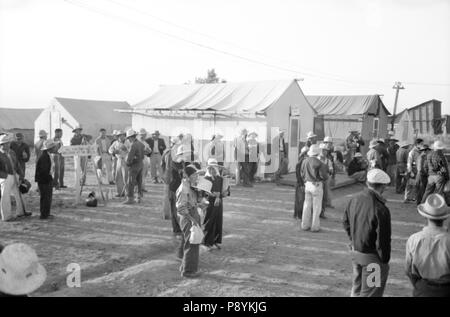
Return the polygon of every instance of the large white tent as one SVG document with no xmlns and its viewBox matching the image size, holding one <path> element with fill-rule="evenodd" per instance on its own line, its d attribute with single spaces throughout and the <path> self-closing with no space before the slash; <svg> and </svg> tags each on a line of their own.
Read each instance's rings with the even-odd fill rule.
<svg viewBox="0 0 450 317">
<path fill-rule="evenodd" d="M 217 130 L 223 133 L 225 141 L 230 145 L 242 128 L 257 132 L 261 143 L 270 145 L 275 136 L 272 130 L 282 129 L 286 131 L 286 140 L 289 150 L 290 170 L 294 169 L 297 161 L 299 140 L 306 138 L 307 131 L 312 131 L 314 127 L 315 112 L 306 99 L 297 80 L 280 80 L 278 81 L 264 81 L 237 83 L 202 84 L 171 85 L 162 87 L 155 94 L 132 107 L 132 125 L 134 129 L 146 128 L 148 130 L 159 130 L 163 136 L 175 135 L 178 131 L 182 130 L 191 134 L 196 142 L 198 152 Z M 263 167 L 260 172 L 264 171 Z"/>
</svg>

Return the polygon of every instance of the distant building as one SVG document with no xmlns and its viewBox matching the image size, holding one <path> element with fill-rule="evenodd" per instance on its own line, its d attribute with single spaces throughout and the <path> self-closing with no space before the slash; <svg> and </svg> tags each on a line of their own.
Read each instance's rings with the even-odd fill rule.
<svg viewBox="0 0 450 317">
<path fill-rule="evenodd" d="M 22 133 L 24 136 L 24 141 L 31 146 L 34 144 L 34 123 L 36 119 L 42 111 L 42 109 L 27 109 L 5 108 L 0 108 L 0 131 L 3 131 L 13 133 Z"/>
<path fill-rule="evenodd" d="M 374 138 L 386 138 L 387 134 L 389 119 L 388 121 L 389 112 L 382 101 L 379 95 L 355 95 L 353 96 L 308 96 L 306 97 L 317 113 L 317 115 L 323 119 L 323 130 L 324 136 L 329 136 L 333 138 L 336 143 L 344 141 L 349 134 L 349 131 L 354 130 L 359 131 L 366 144 L 363 148 L 363 151 L 367 150 L 369 141 Z"/>
<path fill-rule="evenodd" d="M 83 129 L 83 134 L 87 134 L 93 136 L 94 138 L 98 135 L 100 128 L 105 128 L 109 135 L 113 130 L 124 129 L 131 126 L 131 115 L 118 113 L 115 109 L 130 110 L 130 105 L 124 101 L 109 101 L 87 100 L 55 97 L 51 102 L 49 106 L 43 110 L 34 122 L 34 127 L 36 136 L 40 130 L 44 130 L 48 133 L 49 138 L 54 137 L 54 130 L 60 127 L 63 131 L 63 137 L 62 142 L 68 146 L 73 135 L 72 130 L 80 124 Z"/>
</svg>

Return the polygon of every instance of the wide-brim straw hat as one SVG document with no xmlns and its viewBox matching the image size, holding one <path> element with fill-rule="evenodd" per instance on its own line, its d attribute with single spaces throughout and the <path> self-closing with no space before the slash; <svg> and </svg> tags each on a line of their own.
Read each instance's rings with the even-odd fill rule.
<svg viewBox="0 0 450 317">
<path fill-rule="evenodd" d="M 213 158 L 209 158 L 211 159 L 208 159 L 207 164 L 208 168 L 209 166 L 213 167 L 217 167 L 220 168 L 224 166 L 219 165 L 217 160 Z"/>
<path fill-rule="evenodd" d="M 199 178 L 197 183 L 195 187 L 194 185 L 193 188 L 207 193 L 209 194 L 213 194 L 211 193 L 212 185 L 213 185 L 212 182 L 203 177 L 199 177 Z"/>
<path fill-rule="evenodd" d="M 46 140 L 43 145 L 42 150 L 48 150 L 56 146 L 57 144 L 58 146 L 58 143 L 50 139 L 51 140 Z"/>
<path fill-rule="evenodd" d="M 370 140 L 369 148 L 372 149 L 376 147 L 376 145 L 377 147 L 379 143 L 378 140 L 372 140 L 371 142 Z"/>
<path fill-rule="evenodd" d="M 131 129 L 127 131 L 126 134 L 126 138 L 129 138 L 137 135 L 138 134 L 135 130 Z"/>
<path fill-rule="evenodd" d="M 441 150 L 445 149 L 445 146 L 443 142 L 439 140 L 438 140 L 434 142 L 432 148 L 435 150 Z"/>
<path fill-rule="evenodd" d="M 38 289 L 45 282 L 47 275 L 45 268 L 40 264 L 37 256 L 34 250 L 26 244 L 21 243 L 17 243 L 6 246 L 0 255 L 0 292 L 10 295 L 27 295 Z"/>
<path fill-rule="evenodd" d="M 317 137 L 317 135 L 310 131 L 310 132 L 307 133 L 307 138 L 309 139 L 310 138 Z"/>
<path fill-rule="evenodd" d="M 2 134 L 4 135 L 0 135 L 0 145 L 3 144 L 8 143 L 13 141 L 11 140 L 13 140 L 9 134 Z"/>
<path fill-rule="evenodd" d="M 83 130 L 81 126 L 79 126 L 75 127 L 72 131 L 74 133 L 78 130 L 82 131 Z"/>
<path fill-rule="evenodd" d="M 38 134 L 40 136 L 38 137 L 43 137 L 47 136 L 47 132 L 44 130 L 40 130 Z"/>
<path fill-rule="evenodd" d="M 312 144 L 314 145 L 311 145 L 308 151 L 308 156 L 316 156 L 320 155 L 321 151 L 320 146 L 316 144 Z"/>
<path fill-rule="evenodd" d="M 425 202 L 417 207 L 419 214 L 428 219 L 437 220 L 442 220 L 447 219 L 450 215 L 450 211 L 446 204 L 444 197 L 439 194 L 432 194 L 427 197 Z"/>
</svg>

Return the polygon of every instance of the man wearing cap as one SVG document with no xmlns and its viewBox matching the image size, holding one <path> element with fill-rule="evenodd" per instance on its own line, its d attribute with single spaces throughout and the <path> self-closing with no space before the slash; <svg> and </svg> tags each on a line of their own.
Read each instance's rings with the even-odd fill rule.
<svg viewBox="0 0 450 317">
<path fill-rule="evenodd" d="M 147 142 L 152 150 L 150 158 L 150 172 L 154 183 L 159 183 L 158 176 L 161 178 L 163 174 L 161 167 L 162 155 L 166 149 L 166 145 L 164 139 L 160 138 L 160 134 L 158 130 L 157 130 L 152 134 L 152 138 L 147 139 Z"/>
<path fill-rule="evenodd" d="M 450 234 L 444 226 L 444 222 L 450 215 L 449 209 L 446 205 L 444 197 L 438 194 L 432 194 L 426 198 L 424 203 L 418 206 L 418 213 L 427 219 L 427 224 L 422 231 L 416 233 L 410 236 L 406 244 L 406 274 L 410 280 L 414 288 L 413 293 L 413 297 L 450 297 Z"/>
<path fill-rule="evenodd" d="M 39 134 L 39 140 L 35 143 L 34 147 L 35 149 L 35 153 L 36 159 L 38 159 L 41 153 L 41 149 L 43 146 L 44 141 L 47 140 L 47 132 L 44 130 L 40 130 L 38 136 Z"/>
<path fill-rule="evenodd" d="M 372 168 L 381 168 L 383 164 L 382 163 L 380 154 L 378 150 L 376 149 L 380 146 L 378 140 L 371 140 L 369 146 L 369 150 L 366 154 L 367 161 L 369 162 L 369 169 Z"/>
<path fill-rule="evenodd" d="M 6 134 L 0 136 L 0 189 L 1 193 L 0 204 L 0 212 L 2 221 L 12 221 L 15 217 L 28 216 L 32 214 L 26 212 L 24 202 L 18 189 L 20 181 L 24 179 L 24 176 L 17 160 L 15 153 L 10 150 L 10 145 L 13 140 L 12 135 Z M 11 195 L 14 195 L 16 203 L 16 211 L 12 212 Z"/>
<path fill-rule="evenodd" d="M 20 167 L 24 175 L 25 175 L 26 165 L 30 158 L 30 150 L 28 145 L 24 141 L 24 135 L 21 133 L 17 133 L 16 136 L 16 140 L 11 142 L 11 150 L 14 151 Z"/>
<path fill-rule="evenodd" d="M 422 199 L 422 203 L 426 202 L 427 197 L 433 193 L 437 193 L 443 195 L 446 182 L 449 180 L 449 171 L 448 164 L 443 152 L 445 146 L 443 142 L 438 140 L 433 143 L 433 151 L 430 152 L 427 157 L 427 163 L 424 168 L 428 175 L 428 182 Z"/>
<path fill-rule="evenodd" d="M 128 149 L 125 144 L 126 133 L 122 131 L 116 131 L 117 139 L 114 143 L 112 143 L 108 151 L 112 156 L 116 158 L 116 166 L 115 181 L 117 192 L 116 197 L 125 197 L 126 191 L 126 186 L 128 178 L 128 169 L 126 163 L 126 158 L 128 153 Z"/>
<path fill-rule="evenodd" d="M 390 210 L 385 206 L 386 201 L 382 195 L 386 187 L 391 182 L 389 177 L 383 170 L 374 168 L 367 173 L 367 188 L 363 191 L 350 199 L 344 212 L 343 221 L 343 225 L 351 243 L 350 247 L 352 256 L 353 274 L 353 284 L 351 294 L 352 297 L 379 297 L 383 296 L 384 291 L 389 271 L 389 263 L 391 251 L 391 223 Z"/>
<path fill-rule="evenodd" d="M 311 230 L 312 232 L 316 232 L 320 230 L 320 215 L 322 210 L 323 190 L 324 192 L 323 182 L 328 179 L 328 169 L 326 165 L 320 161 L 318 157 L 321 151 L 318 144 L 312 144 L 308 151 L 308 158 L 306 158 L 302 165 L 301 172 L 302 177 L 305 182 L 305 200 L 303 210 L 302 224 L 301 225 L 302 230 Z"/>
<path fill-rule="evenodd" d="M 417 184 L 417 199 L 416 201 L 418 206 L 421 203 L 423 196 L 425 192 L 428 181 L 427 158 L 428 155 L 431 150 L 428 145 L 429 144 L 424 144 L 422 147 L 421 152 L 418 158 L 417 163 L 417 174 L 416 178 Z"/>
<path fill-rule="evenodd" d="M 123 204 L 132 204 L 135 202 L 134 197 L 135 186 L 138 190 L 138 203 L 140 203 L 143 196 L 142 187 L 142 178 L 144 154 L 145 147 L 142 142 L 137 141 L 137 132 L 131 129 L 127 131 L 126 137 L 129 141 L 131 145 L 127 158 L 126 163 L 129 170 L 128 185 L 128 194 L 127 199 Z"/>
<path fill-rule="evenodd" d="M 409 143 L 405 141 L 401 141 L 399 144 L 399 148 L 396 153 L 397 168 L 396 169 L 396 194 L 400 194 L 404 193 L 406 186 L 406 181 L 407 163 L 409 152 L 409 147 L 410 147 Z"/>
<path fill-rule="evenodd" d="M 347 171 L 349 177 L 356 180 L 358 182 L 365 183 L 367 179 L 367 169 L 368 165 L 364 160 L 363 155 L 359 152 L 357 152 L 352 160 L 349 165 Z"/>
<path fill-rule="evenodd" d="M 38 159 L 36 165 L 35 180 L 38 184 L 40 196 L 40 219 L 44 220 L 47 219 L 54 218 L 50 213 L 53 191 L 53 179 L 51 173 L 51 161 L 49 153 L 55 153 L 57 150 L 58 143 L 50 139 L 45 141 L 42 150 L 42 154 Z"/>
<path fill-rule="evenodd" d="M 63 130 L 59 128 L 55 130 L 55 136 L 52 140 L 57 144 L 56 147 L 54 154 L 52 154 L 54 162 L 54 171 L 53 184 L 56 189 L 64 188 L 68 188 L 64 184 L 65 161 L 64 156 L 61 155 L 58 151 L 63 145 L 62 138 L 63 134 Z"/>
<path fill-rule="evenodd" d="M 95 141 L 95 143 L 97 146 L 97 154 L 101 161 L 101 165 L 97 166 L 97 171 L 98 179 L 102 180 L 102 171 L 104 167 L 106 171 L 107 180 L 110 185 L 114 184 L 112 172 L 112 164 L 111 157 L 108 151 L 111 145 L 110 141 L 106 135 L 106 129 L 102 128 L 99 131 L 100 134 Z"/>
</svg>

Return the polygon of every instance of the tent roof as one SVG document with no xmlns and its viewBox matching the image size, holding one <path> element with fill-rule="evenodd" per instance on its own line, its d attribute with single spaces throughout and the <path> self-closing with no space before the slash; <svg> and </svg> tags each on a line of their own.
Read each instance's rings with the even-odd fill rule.
<svg viewBox="0 0 450 317">
<path fill-rule="evenodd" d="M 4 108 L 0 108 L 0 129 L 4 130 L 17 129 L 34 129 L 34 123 L 37 118 L 43 109 L 22 109 Z"/>
<path fill-rule="evenodd" d="M 386 108 L 378 95 L 354 95 L 352 96 L 306 96 L 309 102 L 319 115 L 361 115 L 367 113 L 374 103 L 380 102 L 383 107 L 388 114 L 390 114 Z"/>
<path fill-rule="evenodd" d="M 297 86 L 297 80 L 280 80 L 278 81 L 263 81 L 239 83 L 197 84 L 175 85 L 164 86 L 150 97 L 132 107 L 136 110 L 152 109 L 173 110 L 209 110 L 235 112 L 261 112 L 265 110 L 275 103 L 294 82 Z"/>
<path fill-rule="evenodd" d="M 111 124 L 123 124 L 125 119 L 123 114 L 114 111 L 114 109 L 130 109 L 128 102 L 122 101 L 107 101 L 91 100 L 75 99 L 56 97 L 55 99 L 81 124 L 85 125 L 86 124 L 102 122 L 107 122 Z"/>
</svg>

